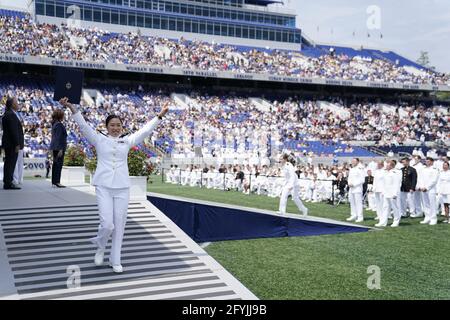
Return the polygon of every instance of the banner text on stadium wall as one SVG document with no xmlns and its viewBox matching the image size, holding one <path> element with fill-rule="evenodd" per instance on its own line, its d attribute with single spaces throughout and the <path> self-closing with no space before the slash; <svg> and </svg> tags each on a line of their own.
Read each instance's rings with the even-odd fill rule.
<svg viewBox="0 0 450 320">
<path fill-rule="evenodd" d="M 67 60 L 50 58 L 10 54 L 0 54 L 0 61 L 14 63 L 69 67 L 87 69 L 106 70 L 115 71 L 172 75 L 230 79 L 234 79 L 256 81 L 261 81 L 284 82 L 304 84 L 313 84 L 329 86 L 337 86 L 360 87 L 407 90 L 438 91 L 450 91 L 450 85 L 426 85 L 410 84 L 392 83 L 351 80 L 324 79 L 318 78 L 306 78 L 291 76 L 271 75 L 267 74 L 239 73 L 227 71 L 215 71 L 188 69 L 173 67 L 150 66 L 142 65 L 120 64 L 96 62 L 76 60 Z"/>
</svg>

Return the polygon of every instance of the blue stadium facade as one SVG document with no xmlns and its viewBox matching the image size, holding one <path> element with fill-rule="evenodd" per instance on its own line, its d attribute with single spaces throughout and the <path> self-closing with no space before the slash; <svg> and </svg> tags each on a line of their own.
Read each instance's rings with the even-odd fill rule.
<svg viewBox="0 0 450 320">
<path fill-rule="evenodd" d="M 102 23 L 123 26 L 162 30 L 210 36 L 217 36 L 238 39 L 247 39 L 294 44 L 300 44 L 302 40 L 301 30 L 296 27 L 296 14 L 279 13 L 269 9 L 269 5 L 280 1 L 250 0 L 35 0 L 35 14 L 48 17 L 61 18 L 75 17 L 86 23 Z"/>
</svg>

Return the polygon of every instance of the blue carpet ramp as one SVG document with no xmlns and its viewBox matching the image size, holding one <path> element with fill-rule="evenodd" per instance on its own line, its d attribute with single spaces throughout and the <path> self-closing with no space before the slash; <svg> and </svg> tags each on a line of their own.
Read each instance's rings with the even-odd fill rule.
<svg viewBox="0 0 450 320">
<path fill-rule="evenodd" d="M 264 238 L 292 237 L 361 232 L 367 232 L 369 228 L 317 218 L 309 217 L 303 218 L 302 216 L 294 217 L 292 215 L 282 216 L 257 210 L 212 204 L 193 200 L 183 200 L 167 197 L 151 195 L 147 199 L 168 217 L 196 242 L 207 242 Z"/>
</svg>

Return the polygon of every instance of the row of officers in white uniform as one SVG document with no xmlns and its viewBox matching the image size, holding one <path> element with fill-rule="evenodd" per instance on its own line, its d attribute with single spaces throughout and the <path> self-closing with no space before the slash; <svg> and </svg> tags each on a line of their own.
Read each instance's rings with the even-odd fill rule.
<svg viewBox="0 0 450 320">
<path fill-rule="evenodd" d="M 184 169 L 178 169 L 178 167 L 172 165 L 169 170 L 163 170 L 166 183 L 179 184 L 183 186 L 200 187 L 205 187 L 209 189 L 230 190 L 237 190 L 246 194 L 255 193 L 259 195 L 267 195 L 274 198 L 280 196 L 285 183 L 285 178 L 283 175 L 283 168 L 276 166 L 271 167 L 265 166 L 259 169 L 257 166 L 240 168 L 227 168 L 226 172 L 216 169 L 212 166 L 204 169 L 194 166 L 188 166 Z M 332 198 L 333 186 L 333 181 L 337 179 L 330 170 L 321 170 L 316 174 L 305 170 L 299 174 L 299 186 L 300 198 L 307 201 L 318 202 L 328 200 Z M 293 170 L 298 172 L 298 167 Z"/>
<path fill-rule="evenodd" d="M 444 223 L 448 221 L 448 206 L 450 194 L 450 172 L 448 168 L 448 162 L 446 158 L 435 161 L 429 157 L 424 165 L 419 157 L 415 156 L 412 163 L 406 158 L 399 162 L 392 160 L 372 162 L 366 167 L 357 159 L 352 159 L 352 169 L 343 172 L 342 177 L 348 181 L 348 197 L 351 209 L 351 215 L 347 221 L 364 222 L 363 207 L 364 200 L 368 199 L 369 209 L 377 213 L 378 227 L 387 226 L 389 217 L 395 218 L 391 226 L 395 227 L 399 225 L 401 217 L 409 216 L 415 218 L 426 216 L 422 223 L 434 225 L 437 223 L 437 212 L 441 207 L 446 216 Z M 331 198 L 333 188 L 332 183 L 338 179 L 329 173 L 320 181 L 316 181 L 303 173 L 298 176 L 291 156 L 285 155 L 280 159 L 281 169 L 274 177 L 266 177 L 262 175 L 251 178 L 252 184 L 248 191 L 260 193 L 261 189 L 267 189 L 269 196 L 280 197 L 280 213 L 286 212 L 287 199 L 290 194 L 301 212 L 306 211 L 300 199 L 308 200 L 317 199 L 327 200 Z M 167 173 L 167 182 L 193 186 L 200 185 L 201 179 L 206 180 L 202 183 L 209 188 L 216 187 L 221 189 L 225 187 L 245 190 L 245 178 L 243 183 L 232 173 L 224 174 L 211 170 L 204 174 L 199 170 L 177 170 L 172 167 Z M 341 192 L 339 188 L 334 190 L 335 194 Z"/>
<path fill-rule="evenodd" d="M 427 158 L 424 164 L 415 157 L 415 161 L 411 165 L 409 158 L 401 159 L 401 165 L 395 160 L 379 161 L 375 170 L 368 170 L 361 165 L 359 159 L 352 159 L 352 167 L 349 172 L 348 181 L 351 216 L 346 220 L 360 222 L 364 221 L 363 210 L 363 184 L 368 182 L 367 194 L 369 205 L 377 214 L 377 227 L 387 227 L 389 217 L 394 218 L 391 227 L 398 227 L 402 217 L 409 216 L 413 218 L 425 217 L 421 224 L 437 225 L 437 216 L 440 203 L 447 218 L 443 221 L 448 223 L 450 196 L 450 173 L 448 161 L 442 162 L 440 169 L 435 167 L 433 158 Z"/>
<path fill-rule="evenodd" d="M 372 175 L 361 163 L 359 159 L 352 159 L 352 166 L 348 174 L 348 196 L 350 204 L 350 216 L 347 221 L 364 222 L 363 207 L 363 184 L 368 184 L 366 193 L 371 196 L 378 220 L 376 227 L 386 227 L 389 219 L 392 215 L 393 221 L 390 227 L 398 227 L 402 216 L 406 216 L 407 209 L 411 217 L 424 217 L 420 224 L 437 225 L 437 220 L 438 203 L 442 203 L 447 218 L 443 221 L 449 223 L 450 183 L 449 161 L 443 161 L 441 170 L 435 167 L 433 158 L 427 158 L 425 166 L 418 160 L 411 167 L 409 158 L 402 159 L 402 167 L 398 167 L 396 160 L 379 161 Z M 308 211 L 299 198 L 299 181 L 289 155 L 283 155 L 281 160 L 285 182 L 280 199 L 279 213 L 285 214 L 288 196 L 291 195 L 298 208 L 304 215 L 308 215 Z"/>
</svg>

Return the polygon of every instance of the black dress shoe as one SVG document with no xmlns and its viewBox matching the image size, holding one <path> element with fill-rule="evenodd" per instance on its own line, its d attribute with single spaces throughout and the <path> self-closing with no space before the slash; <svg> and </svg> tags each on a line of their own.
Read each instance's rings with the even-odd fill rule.
<svg viewBox="0 0 450 320">
<path fill-rule="evenodd" d="M 66 188 L 66 186 L 59 184 L 61 183 L 52 184 L 56 187 L 59 188 Z"/>
<path fill-rule="evenodd" d="M 4 185 L 4 189 L 7 190 L 20 190 L 21 188 L 13 184 L 12 184 L 8 186 L 6 185 Z"/>
</svg>

